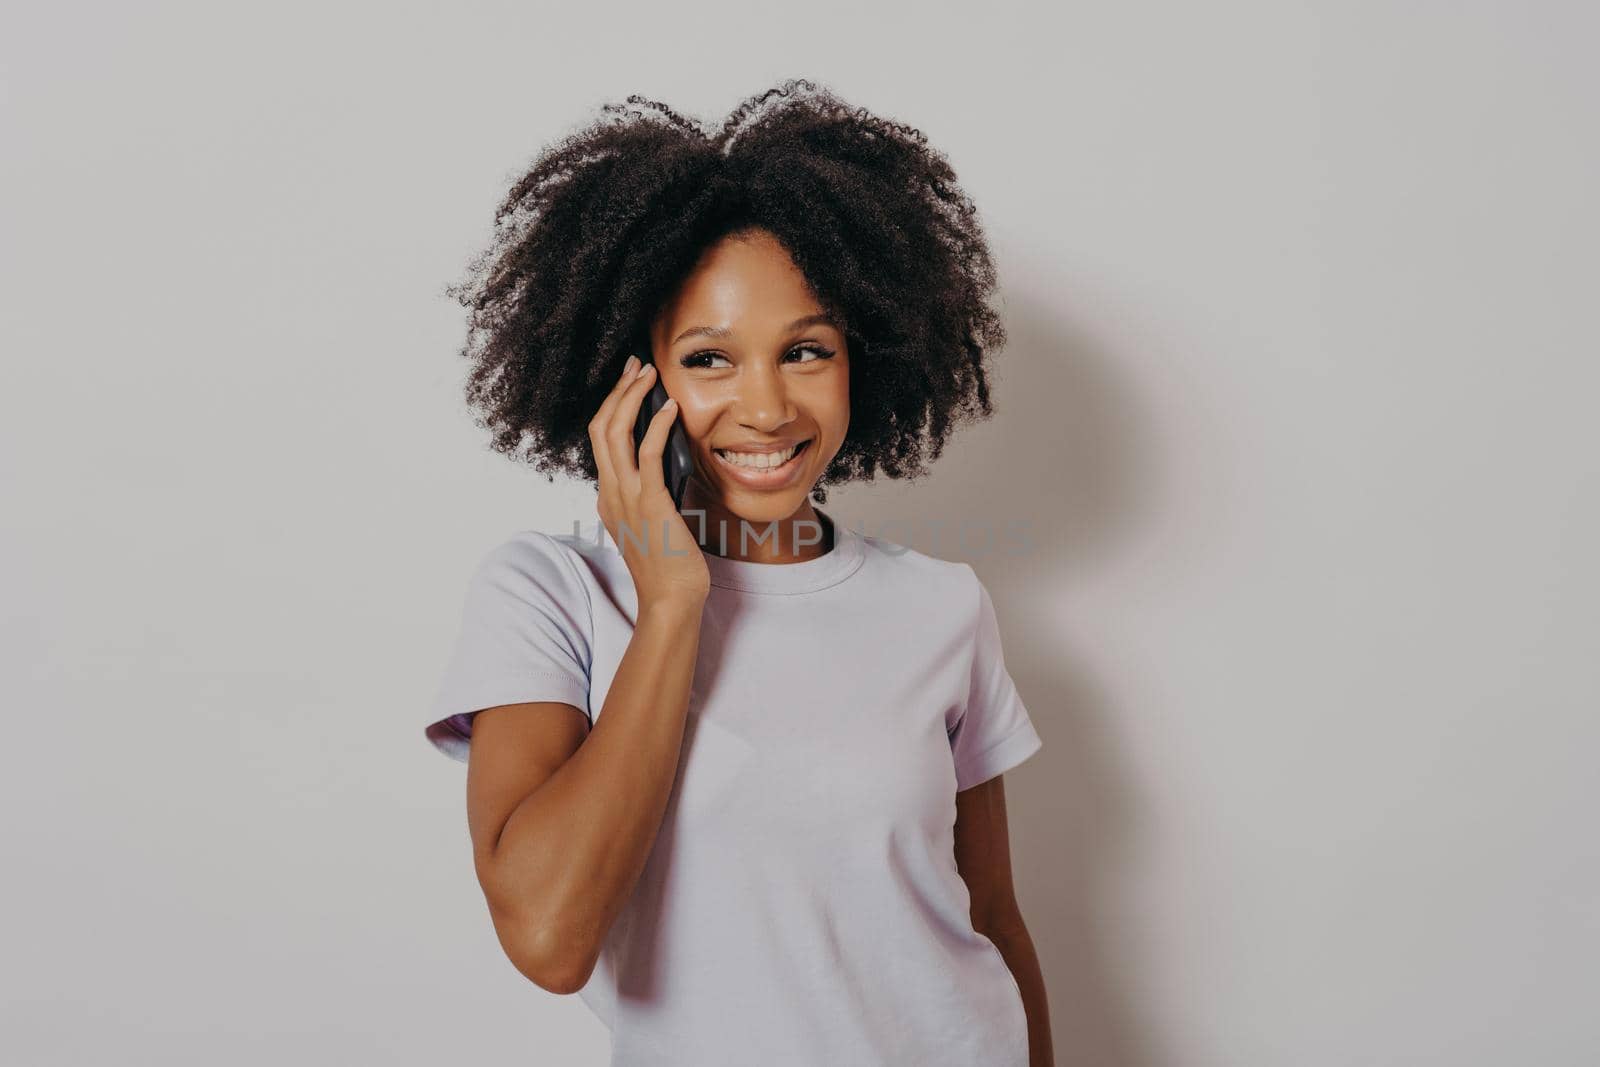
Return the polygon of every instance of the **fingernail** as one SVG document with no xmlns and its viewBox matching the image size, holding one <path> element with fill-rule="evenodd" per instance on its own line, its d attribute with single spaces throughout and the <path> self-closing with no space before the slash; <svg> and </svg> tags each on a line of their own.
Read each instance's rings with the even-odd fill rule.
<svg viewBox="0 0 1600 1067">
<path fill-rule="evenodd" d="M 638 358 L 634 355 L 630 354 L 623 368 L 624 376 L 631 376 L 639 362 Z"/>
</svg>

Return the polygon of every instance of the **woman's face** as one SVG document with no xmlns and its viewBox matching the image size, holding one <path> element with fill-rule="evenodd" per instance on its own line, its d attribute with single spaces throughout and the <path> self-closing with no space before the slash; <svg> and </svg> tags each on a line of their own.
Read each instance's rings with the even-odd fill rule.
<svg viewBox="0 0 1600 1067">
<path fill-rule="evenodd" d="M 676 400 L 695 461 L 684 506 L 706 509 L 709 519 L 744 519 L 757 524 L 813 515 L 808 500 L 813 485 L 843 445 L 849 425 L 849 352 L 841 326 L 829 319 L 786 250 L 769 232 L 723 239 L 708 250 L 652 324 L 652 352 L 664 390 Z M 803 447 L 791 460 L 773 470 L 752 466 L 782 457 L 796 444 Z"/>
</svg>

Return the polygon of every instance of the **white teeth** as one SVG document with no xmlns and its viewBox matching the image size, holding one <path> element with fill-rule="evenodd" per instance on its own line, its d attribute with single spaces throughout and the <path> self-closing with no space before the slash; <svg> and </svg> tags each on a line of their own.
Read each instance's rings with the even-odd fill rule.
<svg viewBox="0 0 1600 1067">
<path fill-rule="evenodd" d="M 768 469 L 780 466 L 792 458 L 801 446 L 797 445 L 778 453 L 740 453 L 717 450 L 717 454 L 733 465 L 755 469 Z"/>
</svg>

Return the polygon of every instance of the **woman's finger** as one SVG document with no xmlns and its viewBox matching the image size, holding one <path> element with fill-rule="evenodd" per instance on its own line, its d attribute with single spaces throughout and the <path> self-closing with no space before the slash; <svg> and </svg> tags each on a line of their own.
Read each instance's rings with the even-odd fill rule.
<svg viewBox="0 0 1600 1067">
<path fill-rule="evenodd" d="M 638 515 L 639 479 L 632 428 L 645 392 L 654 385 L 653 367 L 645 365 L 617 398 L 606 415 L 606 422 L 601 431 L 604 441 L 603 447 L 609 454 L 611 473 L 610 483 L 614 497 L 617 530 L 612 533 L 621 546 L 621 537 L 642 537 L 642 520 Z"/>
<path fill-rule="evenodd" d="M 648 364 L 641 368 L 635 378 L 621 394 L 609 415 L 609 421 L 604 430 L 609 443 L 614 474 L 621 490 L 626 494 L 636 494 L 638 487 L 638 468 L 633 441 L 633 431 L 640 408 L 647 393 L 655 385 L 655 367 Z"/>
<path fill-rule="evenodd" d="M 633 380 L 638 366 L 637 358 L 630 355 L 619 378 L 589 423 L 588 430 L 599 478 L 599 494 L 602 511 L 617 514 L 617 487 L 615 466 L 610 453 L 610 443 L 605 432 L 618 399 Z"/>
<path fill-rule="evenodd" d="M 666 491 L 663 458 L 667 439 L 677 414 L 677 402 L 669 397 L 666 404 L 651 418 L 648 429 L 639 449 L 640 486 L 642 491 L 654 492 L 658 489 Z"/>
<path fill-rule="evenodd" d="M 597 424 L 602 428 L 608 423 L 610 414 L 621 396 L 629 385 L 635 380 L 639 366 L 637 357 L 630 355 L 617 379 L 597 410 L 591 421 L 591 428 Z"/>
</svg>

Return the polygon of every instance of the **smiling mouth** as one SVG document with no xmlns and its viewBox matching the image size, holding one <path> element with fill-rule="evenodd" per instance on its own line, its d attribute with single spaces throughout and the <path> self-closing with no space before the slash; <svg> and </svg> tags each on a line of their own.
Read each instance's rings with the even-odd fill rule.
<svg viewBox="0 0 1600 1067">
<path fill-rule="evenodd" d="M 786 459 L 779 463 L 772 462 L 772 454 L 737 453 L 721 449 L 713 449 L 714 453 L 722 463 L 739 471 L 761 474 L 785 470 L 792 466 L 809 447 L 814 439 L 807 439 L 796 446 Z"/>
</svg>

